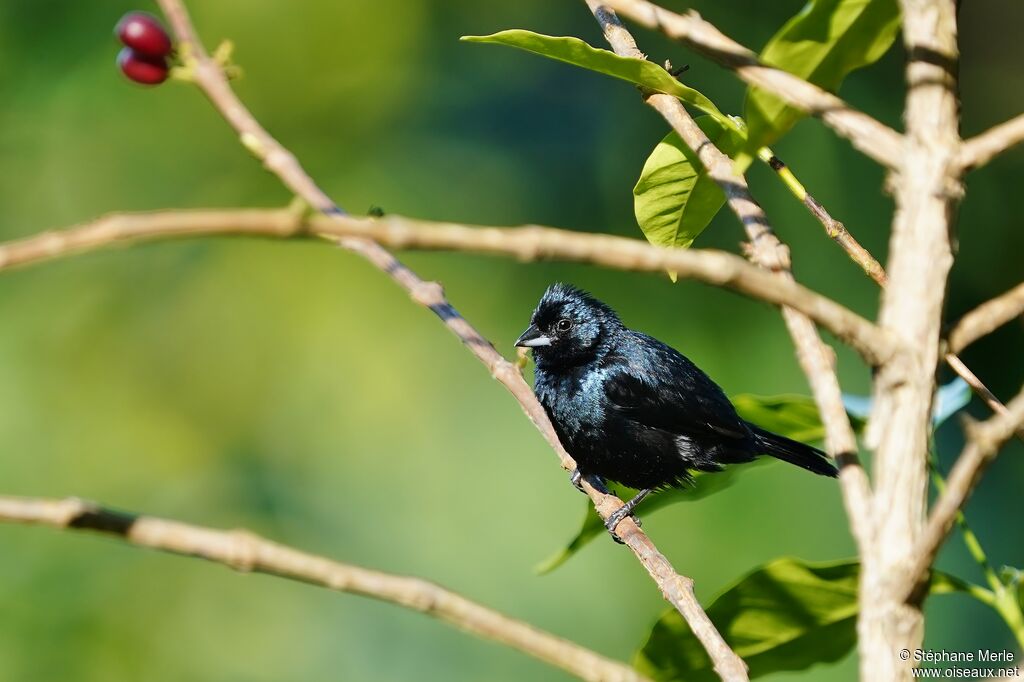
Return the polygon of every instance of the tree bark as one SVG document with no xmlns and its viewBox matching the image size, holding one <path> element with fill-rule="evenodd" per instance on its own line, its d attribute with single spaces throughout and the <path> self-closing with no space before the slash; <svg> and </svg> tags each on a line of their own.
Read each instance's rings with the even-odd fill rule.
<svg viewBox="0 0 1024 682">
<path fill-rule="evenodd" d="M 863 560 L 859 629 L 861 680 L 896 682 L 911 679 L 912 662 L 901 661 L 900 651 L 920 648 L 923 636 L 923 619 L 919 600 L 906 600 L 898 587 L 914 565 L 912 553 L 922 531 L 926 511 L 927 465 L 931 409 L 939 357 L 941 316 L 949 270 L 952 264 L 951 223 L 960 193 L 958 160 L 960 143 L 958 132 L 956 14 L 954 0 L 902 0 L 908 87 L 904 118 L 907 131 L 901 164 L 893 183 L 896 205 L 888 268 L 890 284 L 883 294 L 880 324 L 903 341 L 907 350 L 879 368 L 874 387 L 875 402 L 867 439 L 875 451 L 875 495 L 876 538 Z"/>
</svg>

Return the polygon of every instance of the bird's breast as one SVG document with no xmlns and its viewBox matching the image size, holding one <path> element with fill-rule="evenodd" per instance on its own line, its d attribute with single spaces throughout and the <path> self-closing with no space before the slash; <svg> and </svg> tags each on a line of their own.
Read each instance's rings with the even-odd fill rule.
<svg viewBox="0 0 1024 682">
<path fill-rule="evenodd" d="M 537 374 L 535 389 L 539 399 L 560 433 L 572 440 L 593 436 L 600 429 L 605 417 L 604 392 L 603 386 L 596 372 L 575 371 L 577 372 L 556 373 L 546 372 Z"/>
</svg>

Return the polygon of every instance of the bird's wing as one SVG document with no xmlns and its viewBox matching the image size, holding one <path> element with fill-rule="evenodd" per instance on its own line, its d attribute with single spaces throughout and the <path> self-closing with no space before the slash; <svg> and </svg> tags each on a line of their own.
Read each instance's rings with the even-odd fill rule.
<svg viewBox="0 0 1024 682">
<path fill-rule="evenodd" d="M 675 350 L 645 335 L 635 334 L 636 344 L 631 344 L 629 353 L 610 356 L 604 364 L 604 390 L 611 404 L 624 417 L 642 425 L 686 437 L 742 441 L 750 438 L 750 431 L 722 390 L 694 364 Z"/>
</svg>

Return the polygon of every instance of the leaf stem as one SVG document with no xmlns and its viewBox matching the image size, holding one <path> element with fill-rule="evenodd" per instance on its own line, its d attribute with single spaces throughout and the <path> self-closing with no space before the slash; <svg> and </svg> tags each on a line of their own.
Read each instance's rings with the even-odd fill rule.
<svg viewBox="0 0 1024 682">
<path fill-rule="evenodd" d="M 997 597 L 994 592 L 982 586 L 960 578 L 947 573 L 938 573 L 933 571 L 933 582 L 936 576 L 941 575 L 941 579 L 956 591 L 962 592 L 968 594 L 984 604 L 998 610 Z M 938 593 L 935 589 L 933 584 L 933 593 Z"/>
<path fill-rule="evenodd" d="M 1020 647 L 1024 651 L 1024 615 L 1019 601 L 1013 591 L 1004 585 L 996 595 L 994 607 L 1003 618 L 1014 635 Z"/>
<path fill-rule="evenodd" d="M 982 547 L 980 542 L 967 522 L 964 514 L 961 509 L 956 515 L 956 521 L 961 533 L 964 544 L 971 555 L 981 569 L 992 590 L 997 594 L 1005 586 L 999 578 Z M 932 438 L 931 456 L 929 464 L 933 485 L 940 494 L 946 490 L 946 482 L 939 469 L 937 458 L 937 450 L 934 438 Z"/>
<path fill-rule="evenodd" d="M 758 152 L 758 157 L 770 167 L 790 191 L 824 227 L 828 236 L 840 245 L 857 265 L 872 279 L 881 286 L 885 287 L 887 280 L 886 274 L 881 264 L 855 239 L 842 222 L 832 217 L 822 204 L 811 195 L 783 161 L 768 147 L 762 147 Z"/>
</svg>

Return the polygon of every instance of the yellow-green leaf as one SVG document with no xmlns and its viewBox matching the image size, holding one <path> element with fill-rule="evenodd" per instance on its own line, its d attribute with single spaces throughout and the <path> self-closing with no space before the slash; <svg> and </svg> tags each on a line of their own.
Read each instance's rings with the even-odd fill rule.
<svg viewBox="0 0 1024 682">
<path fill-rule="evenodd" d="M 897 0 L 811 0 L 808 4 L 772 37 L 760 55 L 763 62 L 794 74 L 827 90 L 835 91 L 850 72 L 876 62 L 891 46 L 898 32 L 900 16 Z M 789 130 L 805 114 L 787 105 L 778 97 L 756 88 L 748 90 L 744 113 L 749 133 L 748 149 L 754 152 L 762 146 L 770 145 Z"/>
<path fill-rule="evenodd" d="M 656 147 L 648 158 L 633 190 L 635 217 L 648 242 L 659 246 L 687 248 L 707 226 L 725 202 L 724 192 L 708 174 L 694 152 L 673 132 L 666 136 Z M 701 116 L 695 120 L 711 141 L 730 157 L 742 149 L 744 141 L 742 135 L 710 116 Z"/>
<path fill-rule="evenodd" d="M 730 125 L 729 121 L 708 98 L 696 90 L 683 84 L 663 68 L 645 59 L 621 57 L 610 51 L 596 48 L 577 38 L 548 36 L 525 30 L 512 29 L 485 36 L 464 36 L 460 39 L 467 42 L 503 45 L 513 47 L 627 81 L 650 90 L 675 96 L 684 102 Z"/>
</svg>

